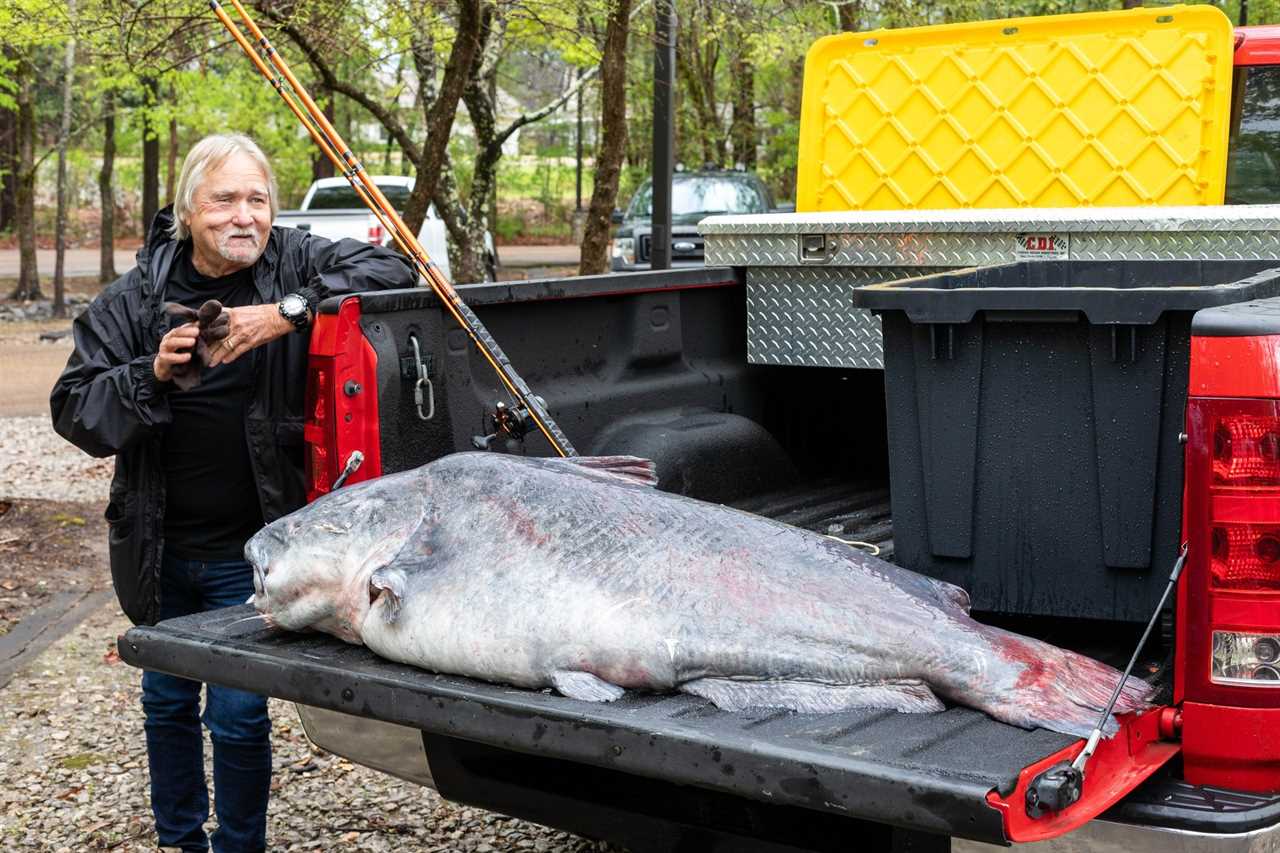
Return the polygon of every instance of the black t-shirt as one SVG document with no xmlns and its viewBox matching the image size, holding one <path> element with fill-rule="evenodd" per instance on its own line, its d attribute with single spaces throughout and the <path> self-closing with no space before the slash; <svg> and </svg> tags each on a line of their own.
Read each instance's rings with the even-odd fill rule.
<svg viewBox="0 0 1280 853">
<path fill-rule="evenodd" d="M 168 397 L 172 418 L 164 443 L 167 486 L 165 513 L 165 551 L 170 555 L 189 560 L 219 560 L 242 559 L 245 542 L 264 524 L 246 437 L 245 413 L 253 385 L 256 353 L 250 351 L 233 362 L 202 370 L 200 384 L 189 391 L 171 390 Z M 255 304 L 255 290 L 250 269 L 219 278 L 206 278 L 193 267 L 188 243 L 173 264 L 165 292 L 165 300 L 198 309 L 206 300 L 215 299 L 227 307 L 241 307 Z"/>
</svg>

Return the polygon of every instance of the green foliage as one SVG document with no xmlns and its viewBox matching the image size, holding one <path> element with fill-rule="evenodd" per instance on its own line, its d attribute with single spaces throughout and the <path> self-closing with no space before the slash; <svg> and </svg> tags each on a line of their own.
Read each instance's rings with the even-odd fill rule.
<svg viewBox="0 0 1280 853">
<path fill-rule="evenodd" d="M 275 171 L 283 204 L 288 207 L 298 203 L 312 180 L 311 158 L 316 149 L 315 144 L 292 114 L 287 111 L 272 87 L 245 61 L 218 69 L 185 69 L 173 75 L 175 101 L 156 108 L 157 118 L 166 126 L 171 116 L 179 118 L 180 134 L 180 150 L 184 151 L 205 135 L 217 132 L 241 132 L 253 137 L 267 154 Z"/>
<path fill-rule="evenodd" d="M 96 176 L 101 164 L 104 93 L 116 93 L 116 198 L 131 211 L 137 204 L 145 127 L 160 140 L 162 203 L 171 119 L 176 122 L 179 156 L 207 132 L 242 131 L 257 139 L 274 163 L 284 205 L 296 205 L 311 180 L 316 146 L 199 0 L 150 0 L 141 4 L 112 0 L 77 0 L 77 18 L 71 21 L 65 0 L 3 0 L 0 5 L 4 50 L 0 51 L 0 111 L 13 109 L 20 59 L 29 58 L 36 73 L 37 158 L 47 158 L 56 140 L 62 46 L 72 32 L 78 40 L 70 177 L 72 203 L 86 209 L 97 204 Z M 703 55 L 716 57 L 709 74 L 719 134 L 728 132 L 733 96 L 742 83 L 731 70 L 735 58 L 753 68 L 757 170 L 780 201 L 793 199 L 804 56 L 812 42 L 839 29 L 835 5 L 789 0 L 677 0 L 677 16 Z M 450 54 L 456 10 L 452 3 L 429 0 L 296 0 L 254 11 L 276 45 L 314 94 L 322 94 L 304 54 L 264 18 L 270 8 L 283 8 L 322 36 L 314 43 L 338 77 L 368 93 L 402 122 L 417 145 L 424 138 L 422 111 L 413 96 L 417 84 L 410 48 L 428 35 L 440 71 Z M 507 27 L 497 78 L 505 98 L 526 111 L 545 104 L 572 71 L 597 67 L 608 0 L 490 0 L 507 11 Z M 551 236 L 567 229 L 574 198 L 575 111 L 572 101 L 562 111 L 522 130 L 518 156 L 505 156 L 498 170 L 499 239 Z M 897 27 L 990 18 L 1119 8 L 1119 0 L 883 0 L 853 3 L 858 28 Z M 652 169 L 653 6 L 636 6 L 628 52 L 628 149 L 618 192 L 623 205 Z M 371 170 L 399 172 L 405 159 L 366 109 L 345 97 L 335 98 L 334 123 Z M 693 168 L 705 157 L 688 81 L 677 83 L 677 159 Z M 470 132 L 454 132 L 449 147 L 453 176 L 462 198 L 469 196 L 477 147 Z M 598 80 L 585 89 L 586 155 L 583 194 L 589 198 L 599 110 Z M 1280 0 L 1251 0 L 1250 24 L 1280 22 Z M 40 198 L 50 198 L 53 171 L 46 161 L 39 172 Z M 148 96 L 143 77 L 155 80 L 161 97 L 153 102 Z M 1235 22 L 1240 0 L 1228 0 L 1220 7 Z"/>
<path fill-rule="evenodd" d="M 506 158 L 499 165 L 499 201 L 523 199 L 535 200 L 546 205 L 559 202 L 572 202 L 575 194 L 575 167 L 571 158 L 560 158 L 556 160 L 541 157 Z M 583 185 L 584 205 L 592 190 L 590 167 L 584 169 Z"/>
<path fill-rule="evenodd" d="M 17 103 L 13 96 L 17 89 L 17 82 L 14 76 L 18 65 L 16 61 L 0 53 L 0 110 L 13 110 L 17 109 Z"/>
</svg>

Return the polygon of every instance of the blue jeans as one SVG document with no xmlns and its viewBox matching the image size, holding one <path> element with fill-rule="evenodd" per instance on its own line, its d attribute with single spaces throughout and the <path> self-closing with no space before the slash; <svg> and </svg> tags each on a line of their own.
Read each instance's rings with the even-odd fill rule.
<svg viewBox="0 0 1280 853">
<path fill-rule="evenodd" d="M 205 783 L 200 707 L 201 683 L 147 670 L 142 676 L 142 699 L 151 783 L 152 806 L 160 845 L 203 853 L 211 845 L 203 827 L 209 816 L 209 798 Z M 208 684 L 203 720 L 210 732 L 213 748 L 214 803 L 219 825 L 211 840 L 215 853 L 245 853 L 265 850 L 266 816 L 271 776 L 270 724 L 265 696 Z M 244 603 L 253 592 L 252 568 L 244 561 L 190 561 L 165 556 L 162 562 L 160 620 Z"/>
</svg>

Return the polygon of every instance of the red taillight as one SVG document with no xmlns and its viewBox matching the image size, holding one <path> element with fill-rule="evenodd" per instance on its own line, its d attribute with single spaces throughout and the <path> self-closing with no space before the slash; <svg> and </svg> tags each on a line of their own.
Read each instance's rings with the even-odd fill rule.
<svg viewBox="0 0 1280 853">
<path fill-rule="evenodd" d="M 1216 486 L 1240 487 L 1261 486 L 1280 488 L 1280 417 L 1236 413 L 1217 416 L 1212 425 L 1212 457 L 1213 481 Z"/>
<path fill-rule="evenodd" d="M 328 492 L 358 450 L 364 459 L 345 481 L 350 484 L 381 476 L 380 441 L 377 396 L 377 356 L 363 333 L 360 323 L 361 311 L 358 297 L 350 297 L 343 302 L 336 314 L 322 314 L 317 317 L 312 333 L 308 370 L 304 433 L 306 444 L 307 500 L 311 501 Z"/>
<path fill-rule="evenodd" d="M 1180 594 L 1178 693 L 1184 700 L 1184 729 L 1184 774 L 1193 783 L 1266 790 L 1280 789 L 1280 731 L 1254 742 L 1249 749 L 1237 749 L 1222 730 L 1229 718 L 1236 727 L 1252 713 L 1274 716 L 1280 712 L 1280 669 L 1273 658 L 1280 657 L 1280 400 L 1255 398 L 1193 397 L 1188 401 L 1185 520 L 1189 556 Z"/>
<path fill-rule="evenodd" d="M 373 244 L 382 245 L 386 237 L 386 234 L 381 223 L 377 221 L 373 221 L 368 227 L 367 242 Z"/>
<path fill-rule="evenodd" d="M 1211 531 L 1210 573 L 1212 586 L 1216 589 L 1252 590 L 1280 590 L 1280 526 L 1214 522 Z"/>
<path fill-rule="evenodd" d="M 1246 649 L 1248 637 L 1280 636 L 1280 458 L 1280 400 L 1264 399 L 1192 397 L 1188 404 L 1188 442 L 1185 515 L 1190 553 L 1183 595 L 1186 637 L 1183 673 L 1186 698 L 1223 705 L 1240 704 L 1280 707 L 1280 691 L 1265 690 L 1276 682 L 1261 675 L 1255 685 L 1239 675 L 1253 664 L 1233 651 Z"/>
</svg>

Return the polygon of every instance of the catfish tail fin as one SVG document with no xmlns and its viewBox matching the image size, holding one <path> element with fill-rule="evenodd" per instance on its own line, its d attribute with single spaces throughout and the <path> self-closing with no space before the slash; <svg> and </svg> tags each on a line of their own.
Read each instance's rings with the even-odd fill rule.
<svg viewBox="0 0 1280 853">
<path fill-rule="evenodd" d="M 989 651 L 981 654 L 977 673 L 970 672 L 976 683 L 948 685 L 957 701 L 977 707 L 999 720 L 1025 728 L 1042 728 L 1079 737 L 1089 737 L 1122 677 L 1121 671 L 1086 656 L 1031 638 L 988 626 L 981 626 L 981 632 L 990 643 Z M 1109 719 L 1104 724 L 1104 734 L 1110 736 L 1119 730 L 1114 715 L 1138 711 L 1149 707 L 1156 688 L 1139 678 L 1129 677 L 1125 681 Z"/>
</svg>

